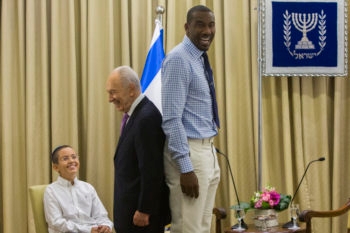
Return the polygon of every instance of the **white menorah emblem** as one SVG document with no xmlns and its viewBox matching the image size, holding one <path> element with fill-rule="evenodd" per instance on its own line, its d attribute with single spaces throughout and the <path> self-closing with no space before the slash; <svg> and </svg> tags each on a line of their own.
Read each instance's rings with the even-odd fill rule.
<svg viewBox="0 0 350 233">
<path fill-rule="evenodd" d="M 317 13 L 308 14 L 302 13 L 304 14 L 298 13 L 292 13 L 292 18 L 293 24 L 297 30 L 299 30 L 303 34 L 302 38 L 295 47 L 295 49 L 315 49 L 315 47 L 312 42 L 307 37 L 307 33 L 313 30 L 316 26 L 318 22 Z"/>
<path fill-rule="evenodd" d="M 320 13 L 295 13 L 289 14 L 287 9 L 283 15 L 284 19 L 283 30 L 284 45 L 285 45 L 290 55 L 299 60 L 302 59 L 312 59 L 320 55 L 326 46 L 326 31 L 326 15 L 322 9 Z M 302 32 L 302 38 L 297 43 L 294 50 L 291 49 L 292 41 L 292 32 L 291 34 L 292 23 L 298 31 Z M 318 42 L 319 48 L 317 52 L 315 46 L 312 41 L 308 40 L 307 33 L 308 33 L 316 28 L 317 25 L 318 31 Z M 310 52 L 305 52 L 305 50 L 313 50 Z M 298 52 L 299 49 L 302 52 Z"/>
</svg>

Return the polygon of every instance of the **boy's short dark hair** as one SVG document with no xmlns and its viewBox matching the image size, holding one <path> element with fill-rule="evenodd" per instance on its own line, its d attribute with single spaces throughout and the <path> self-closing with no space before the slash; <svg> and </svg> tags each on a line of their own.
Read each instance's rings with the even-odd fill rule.
<svg viewBox="0 0 350 233">
<path fill-rule="evenodd" d="M 61 145 L 57 147 L 52 151 L 51 156 L 51 162 L 55 164 L 58 164 L 58 153 L 61 149 L 68 148 L 72 148 L 71 146 L 67 145 Z"/>
</svg>

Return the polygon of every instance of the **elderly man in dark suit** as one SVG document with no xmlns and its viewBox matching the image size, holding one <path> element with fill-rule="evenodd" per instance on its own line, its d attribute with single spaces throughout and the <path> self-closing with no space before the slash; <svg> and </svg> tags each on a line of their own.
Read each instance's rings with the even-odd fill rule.
<svg viewBox="0 0 350 233">
<path fill-rule="evenodd" d="M 165 225 L 169 222 L 168 195 L 168 190 L 164 179 L 163 156 L 163 151 L 165 140 L 165 136 L 161 127 L 162 119 L 161 114 L 154 104 L 145 96 L 141 92 L 140 84 L 138 76 L 134 70 L 127 66 L 121 66 L 112 71 L 107 80 L 106 88 L 109 95 L 109 102 L 114 104 L 118 110 L 124 113 L 121 129 L 121 133 L 116 150 L 114 158 L 115 173 L 114 192 L 114 224 L 115 228 L 118 233 L 163 233 Z"/>
</svg>

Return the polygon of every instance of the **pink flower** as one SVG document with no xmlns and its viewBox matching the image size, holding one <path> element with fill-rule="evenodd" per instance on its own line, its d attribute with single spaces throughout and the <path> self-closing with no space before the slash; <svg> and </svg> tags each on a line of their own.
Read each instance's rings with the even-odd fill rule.
<svg viewBox="0 0 350 233">
<path fill-rule="evenodd" d="M 267 186 L 260 192 L 256 192 L 251 201 L 254 207 L 254 208 L 258 209 L 260 208 L 265 209 L 270 208 L 272 209 L 279 204 L 281 196 L 280 195 L 275 189 L 274 187 Z"/>
<path fill-rule="evenodd" d="M 261 208 L 262 204 L 262 202 L 263 201 L 259 200 L 255 203 L 254 208 L 258 208 L 256 209 Z"/>
<path fill-rule="evenodd" d="M 265 191 L 266 192 L 262 193 L 262 200 L 266 202 L 268 202 L 270 199 L 270 194 L 269 193 Z"/>
<path fill-rule="evenodd" d="M 271 202 L 269 203 L 274 203 L 269 205 L 274 206 L 278 204 L 279 204 L 280 200 L 280 194 L 275 191 L 272 191 L 270 194 L 270 200 Z"/>
</svg>

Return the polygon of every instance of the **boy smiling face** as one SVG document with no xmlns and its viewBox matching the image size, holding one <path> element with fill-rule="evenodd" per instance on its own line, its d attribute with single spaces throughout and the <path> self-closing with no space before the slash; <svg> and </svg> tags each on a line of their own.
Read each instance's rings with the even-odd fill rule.
<svg viewBox="0 0 350 233">
<path fill-rule="evenodd" d="M 53 169 L 59 173 L 61 177 L 65 179 L 70 181 L 73 185 L 74 181 L 75 177 L 76 177 L 80 167 L 79 157 L 76 153 L 73 148 L 69 147 L 65 147 L 56 152 L 58 156 L 57 155 L 58 160 L 57 163 L 53 162 Z"/>
</svg>

